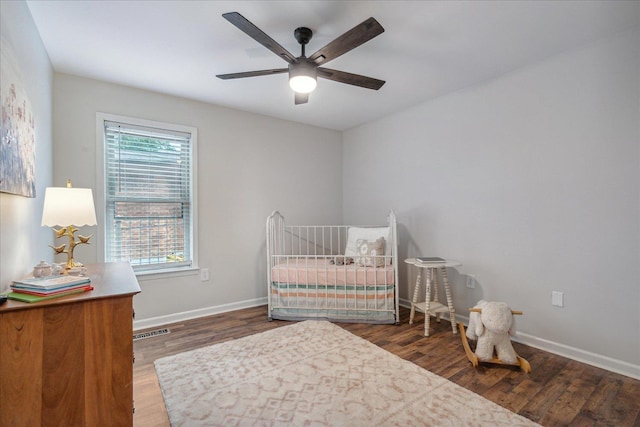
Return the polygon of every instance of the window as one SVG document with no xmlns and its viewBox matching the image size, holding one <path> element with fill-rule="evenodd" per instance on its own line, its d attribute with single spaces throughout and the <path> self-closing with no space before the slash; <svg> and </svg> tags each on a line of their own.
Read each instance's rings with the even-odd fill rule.
<svg viewBox="0 0 640 427">
<path fill-rule="evenodd" d="M 186 127 L 112 116 L 100 115 L 97 122 L 102 125 L 103 142 L 104 216 L 104 262 L 129 261 L 135 270 L 161 272 L 170 269 L 195 267 L 194 238 L 195 219 L 194 168 L 194 155 L 196 143 L 196 129 Z"/>
</svg>

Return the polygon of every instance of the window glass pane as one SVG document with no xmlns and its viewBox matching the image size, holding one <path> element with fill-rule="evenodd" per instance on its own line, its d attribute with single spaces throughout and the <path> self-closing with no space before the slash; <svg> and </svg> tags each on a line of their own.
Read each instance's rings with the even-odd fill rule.
<svg viewBox="0 0 640 427">
<path fill-rule="evenodd" d="M 191 134 L 165 129 L 159 129 L 109 121 L 105 121 L 105 180 L 106 184 L 105 207 L 106 261 L 130 260 L 135 269 L 174 267 L 191 264 L 192 170 Z"/>
<path fill-rule="evenodd" d="M 143 218 L 182 218 L 183 214 L 183 207 L 181 203 L 169 203 L 155 202 L 147 203 L 125 202 L 115 202 L 115 210 L 114 214 L 116 218 L 130 220 L 128 219 Z"/>
</svg>

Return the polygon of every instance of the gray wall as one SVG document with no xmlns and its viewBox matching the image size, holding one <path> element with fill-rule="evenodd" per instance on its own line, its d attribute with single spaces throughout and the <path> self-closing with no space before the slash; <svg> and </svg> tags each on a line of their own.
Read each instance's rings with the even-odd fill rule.
<svg viewBox="0 0 640 427">
<path fill-rule="evenodd" d="M 640 150 L 640 33 L 636 31 L 548 59 L 540 63 L 345 132 L 343 138 L 343 197 L 345 221 L 373 221 L 391 207 L 396 208 L 400 230 L 401 257 L 425 255 L 448 257 L 464 263 L 455 275 L 454 297 L 457 314 L 468 315 L 467 309 L 481 298 L 503 301 L 526 313 L 517 319 L 520 331 L 541 347 L 546 339 L 567 355 L 575 349 L 586 359 L 591 352 L 635 365 L 621 367 L 640 374 Z M 402 297 L 408 300 L 413 277 L 406 267 L 402 271 Z M 565 308 L 551 306 L 551 290 L 564 292 Z M 466 289 L 464 274 L 476 275 L 476 289 Z"/>
<path fill-rule="evenodd" d="M 30 102 L 35 121 L 36 198 L 29 198 L 0 192 L 0 292 L 7 291 L 12 280 L 26 276 L 40 260 L 53 261 L 53 251 L 47 246 L 53 242 L 53 232 L 48 228 L 40 227 L 45 188 L 51 185 L 52 173 L 51 146 L 52 122 L 52 96 L 53 72 L 49 59 L 25 2 L 0 1 L 0 34 L 3 59 L 13 58 L 16 72 L 20 74 L 20 81 L 16 82 L 25 92 Z"/>
<path fill-rule="evenodd" d="M 210 269 L 210 281 L 201 282 L 198 274 L 167 278 L 138 277 L 143 292 L 134 299 L 138 320 L 160 317 L 166 322 L 175 313 L 206 313 L 209 308 L 234 307 L 255 303 L 266 297 L 265 220 L 275 208 L 283 214 L 289 223 L 339 223 L 342 219 L 341 185 L 342 181 L 342 145 L 340 132 L 308 126 L 165 95 L 68 75 L 56 73 L 54 87 L 54 183 L 61 186 L 69 177 L 76 187 L 96 188 L 96 111 L 196 127 L 198 131 L 198 230 L 200 267 Z M 94 239 L 94 246 L 76 248 L 75 257 L 82 262 L 96 262 L 99 239 Z M 94 227 L 82 231 L 88 233 L 97 231 Z"/>
<path fill-rule="evenodd" d="M 452 273 L 456 309 L 461 315 L 479 298 L 503 300 L 526 314 L 517 320 L 521 339 L 579 359 L 594 361 L 640 376 L 640 144 L 640 36 L 638 31 L 560 55 L 481 85 L 454 93 L 349 131 L 340 133 L 168 96 L 52 72 L 51 66 L 25 3 L 1 1 L 0 8 L 2 43 L 15 53 L 36 120 L 37 197 L 33 199 L 0 193 L 0 290 L 6 289 L 13 278 L 25 276 L 40 259 L 52 261 L 52 231 L 39 226 L 45 187 L 73 179 L 76 186 L 96 188 L 96 144 L 95 115 L 97 111 L 194 126 L 199 130 L 199 240 L 200 266 L 211 269 L 211 280 L 201 283 L 197 275 L 141 281 L 143 292 L 135 298 L 138 319 L 167 319 L 177 313 L 203 314 L 210 307 L 234 307 L 261 301 L 265 297 L 264 220 L 273 209 L 280 209 L 290 223 L 340 223 L 379 224 L 392 207 L 397 211 L 402 257 L 435 254 L 459 260 L 464 265 Z M 97 237 L 92 246 L 76 248 L 76 257 L 84 262 L 97 262 Z M 412 273 L 401 267 L 401 298 L 408 299 Z M 551 307 L 551 290 L 565 292 L 565 308 Z M 466 289 L 464 273 L 476 275 L 476 289 Z"/>
</svg>

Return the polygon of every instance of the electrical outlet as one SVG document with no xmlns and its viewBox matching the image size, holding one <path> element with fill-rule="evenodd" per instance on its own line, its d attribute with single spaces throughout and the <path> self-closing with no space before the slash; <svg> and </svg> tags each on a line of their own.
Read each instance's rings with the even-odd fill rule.
<svg viewBox="0 0 640 427">
<path fill-rule="evenodd" d="M 476 279 L 474 275 L 466 275 L 466 287 L 470 289 L 474 289 L 475 287 L 475 283 Z"/>
<path fill-rule="evenodd" d="M 563 293 L 558 291 L 552 291 L 552 305 L 555 306 L 559 307 L 563 307 Z"/>
<path fill-rule="evenodd" d="M 203 281 L 208 281 L 209 279 L 209 269 L 207 268 L 202 268 L 200 271 L 200 280 Z"/>
</svg>

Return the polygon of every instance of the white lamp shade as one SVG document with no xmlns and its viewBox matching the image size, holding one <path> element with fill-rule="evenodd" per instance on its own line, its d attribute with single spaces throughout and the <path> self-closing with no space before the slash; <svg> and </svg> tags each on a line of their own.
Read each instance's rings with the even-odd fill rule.
<svg viewBox="0 0 640 427">
<path fill-rule="evenodd" d="M 72 225 L 77 227 L 82 226 L 90 226 L 97 225 L 94 203 L 91 189 L 78 188 L 50 187 L 46 188 L 41 226 L 59 226 L 64 227 Z"/>
</svg>

